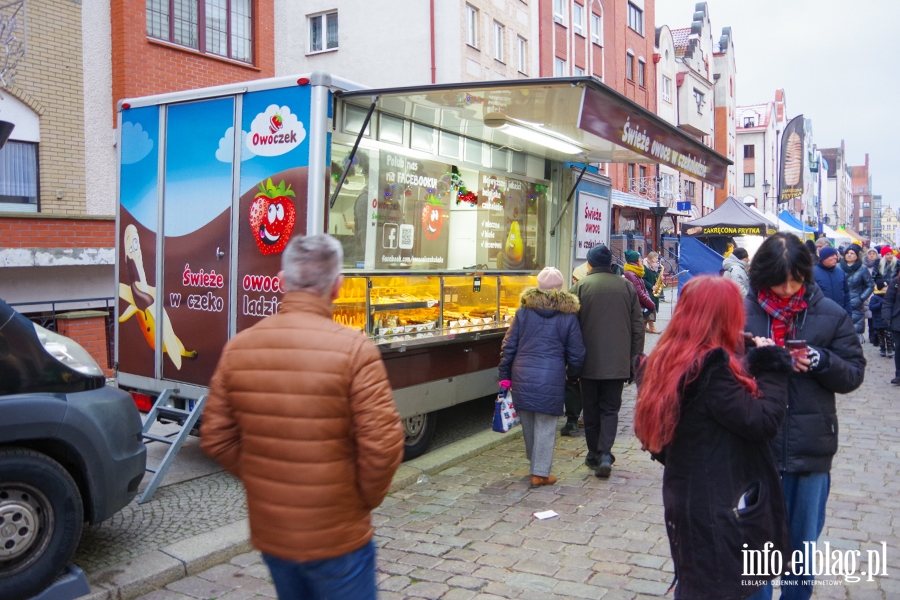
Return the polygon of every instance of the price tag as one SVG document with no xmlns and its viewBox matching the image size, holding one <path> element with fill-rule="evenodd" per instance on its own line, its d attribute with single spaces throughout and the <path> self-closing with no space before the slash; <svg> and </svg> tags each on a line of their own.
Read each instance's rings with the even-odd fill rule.
<svg viewBox="0 0 900 600">
<path fill-rule="evenodd" d="M 480 276 L 475 276 L 473 282 L 473 291 L 475 292 L 479 292 L 481 291 L 481 287 L 482 277 Z"/>
</svg>

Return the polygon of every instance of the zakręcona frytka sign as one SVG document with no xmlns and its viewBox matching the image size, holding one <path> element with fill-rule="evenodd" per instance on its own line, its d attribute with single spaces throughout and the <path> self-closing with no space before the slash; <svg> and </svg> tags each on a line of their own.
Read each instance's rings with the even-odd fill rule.
<svg viewBox="0 0 900 600">
<path fill-rule="evenodd" d="M 651 113 L 644 114 L 628 107 L 616 98 L 613 92 L 586 87 L 579 124 L 579 128 L 617 145 L 644 156 L 652 161 L 666 165 L 719 188 L 724 187 L 729 160 L 686 135 L 682 136 L 666 130 L 665 126 Z"/>
</svg>

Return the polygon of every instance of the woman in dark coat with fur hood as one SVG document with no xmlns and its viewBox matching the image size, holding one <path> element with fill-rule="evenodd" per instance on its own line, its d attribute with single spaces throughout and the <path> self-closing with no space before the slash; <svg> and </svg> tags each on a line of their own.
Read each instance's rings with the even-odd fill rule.
<svg viewBox="0 0 900 600">
<path fill-rule="evenodd" d="M 694 277 L 683 289 L 671 321 L 654 351 L 637 367 L 638 395 L 635 412 L 635 432 L 645 448 L 664 464 L 663 495 L 666 528 L 675 569 L 675 598 L 694 600 L 736 600 L 750 597 L 762 584 L 763 577 L 744 577 L 744 551 L 762 551 L 766 544 L 790 557 L 791 545 L 781 484 L 770 446 L 785 415 L 792 357 L 769 338 L 755 338 L 756 347 L 744 354 L 742 298 L 738 286 L 724 277 Z"/>
<path fill-rule="evenodd" d="M 499 370 L 501 387 L 511 388 L 515 407 L 522 424 L 527 456 L 531 463 L 531 486 L 555 484 L 556 478 L 550 473 L 558 419 L 564 412 L 565 387 L 566 377 L 577 377 L 580 373 L 585 353 L 582 335 L 577 315 L 580 307 L 578 298 L 572 294 L 561 291 L 564 281 L 562 274 L 554 267 L 546 267 L 538 276 L 538 288 L 530 288 L 522 294 L 521 304 L 503 342 Z"/>
</svg>

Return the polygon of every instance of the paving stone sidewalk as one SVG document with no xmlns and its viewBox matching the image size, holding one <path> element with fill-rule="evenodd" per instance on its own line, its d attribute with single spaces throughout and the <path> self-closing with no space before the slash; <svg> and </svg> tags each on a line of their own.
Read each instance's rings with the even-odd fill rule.
<svg viewBox="0 0 900 600">
<path fill-rule="evenodd" d="M 635 389 L 631 385 L 625 393 L 612 477 L 598 480 L 584 464 L 584 437 L 558 438 L 553 470 L 560 480 L 555 486 L 531 490 L 528 484 L 528 465 L 521 440 L 496 448 L 391 495 L 374 514 L 378 555 L 378 582 L 381 600 L 425 599 L 461 600 L 592 598 L 639 600 L 664 596 L 673 578 L 661 500 L 662 467 L 641 450 L 631 428 Z M 815 598 L 885 599 L 900 598 L 900 537 L 894 526 L 900 516 L 900 414 L 893 405 L 900 403 L 900 388 L 889 386 L 894 362 L 877 356 L 877 350 L 868 344 L 864 347 L 870 364 L 863 388 L 839 399 L 840 449 L 834 464 L 826 525 L 820 544 L 828 541 L 833 549 L 862 551 L 857 571 L 866 571 L 866 551 L 887 547 L 887 575 L 855 583 L 820 577 L 842 585 L 817 586 Z M 142 597 L 146 600 L 235 599 L 275 596 L 268 574 L 255 552 Z M 555 510 L 560 516 L 544 521 L 534 518 L 534 511 Z M 659 337 L 647 336 L 650 347 Z"/>
</svg>

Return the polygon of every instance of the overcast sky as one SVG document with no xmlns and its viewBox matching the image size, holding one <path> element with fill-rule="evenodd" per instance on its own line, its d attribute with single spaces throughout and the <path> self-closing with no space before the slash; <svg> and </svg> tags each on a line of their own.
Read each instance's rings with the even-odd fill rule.
<svg viewBox="0 0 900 600">
<path fill-rule="evenodd" d="M 812 120 L 814 142 L 819 147 L 837 147 L 843 138 L 850 165 L 862 165 L 868 152 L 874 193 L 883 195 L 884 204 L 900 206 L 900 169 L 896 163 L 900 138 L 900 82 L 895 59 L 900 18 L 900 3 L 896 0 L 854 0 L 848 3 L 835 0 L 714 0 L 707 2 L 716 46 L 723 27 L 731 26 L 735 48 L 737 73 L 735 81 L 738 106 L 774 100 L 774 89 L 785 88 L 788 118 L 801 114 Z M 696 2 L 687 0 L 656 0 L 656 26 L 667 25 L 672 29 L 690 26 Z"/>
</svg>

